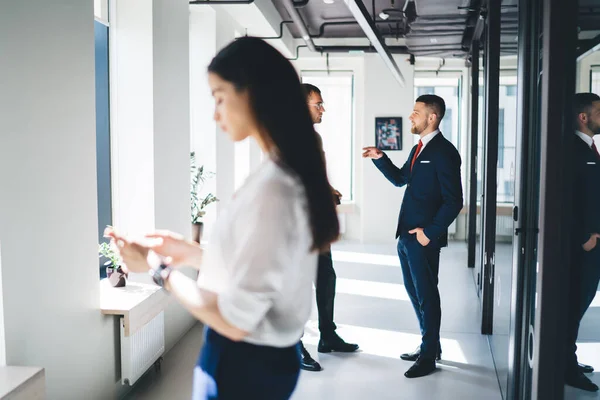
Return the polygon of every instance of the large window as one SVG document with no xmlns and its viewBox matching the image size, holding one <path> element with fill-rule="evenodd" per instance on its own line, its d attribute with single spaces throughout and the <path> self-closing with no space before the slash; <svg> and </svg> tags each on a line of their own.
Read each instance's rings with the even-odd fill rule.
<svg viewBox="0 0 600 400">
<path fill-rule="evenodd" d="M 341 192 L 343 196 L 343 202 L 350 202 L 354 200 L 353 185 L 353 173 L 354 169 L 353 162 L 354 115 L 353 110 L 353 74 L 348 72 L 332 72 L 328 74 L 315 72 L 302 72 L 302 81 L 316 86 L 321 90 L 324 102 L 325 111 L 322 123 L 315 126 L 317 131 L 321 134 L 327 161 L 328 176 L 332 186 Z"/>
<path fill-rule="evenodd" d="M 592 66 L 590 73 L 590 91 L 593 93 L 600 94 L 600 66 Z"/>
<path fill-rule="evenodd" d="M 107 241 L 103 237 L 103 232 L 105 227 L 112 224 L 111 167 L 110 117 L 109 64 L 109 27 L 107 22 L 96 19 L 94 23 L 95 37 L 95 82 L 96 104 L 96 142 L 98 214 L 98 242 Z M 100 260 L 100 277 L 104 278 L 106 273 L 103 264 L 104 260 Z"/>
<path fill-rule="evenodd" d="M 446 112 L 444 117 L 441 122 L 439 129 L 446 138 L 453 143 L 456 148 L 460 150 L 460 137 L 459 133 L 460 127 L 460 115 L 459 78 L 415 78 L 415 100 L 419 95 L 430 94 L 434 94 L 443 98 L 446 104 Z M 413 139 L 417 144 L 418 140 L 416 135 Z"/>
<path fill-rule="evenodd" d="M 510 204 L 514 202 L 514 191 L 516 167 L 516 112 L 517 108 L 516 101 L 517 88 L 516 83 L 516 77 L 510 76 L 504 76 L 500 79 L 499 102 L 498 150 L 497 175 L 497 201 L 499 204 L 506 203 Z M 480 80 L 479 117 L 478 142 L 478 154 L 483 154 L 484 138 L 484 120 L 483 111 L 484 105 L 481 87 L 484 83 Z M 478 175 L 478 205 L 481 199 L 482 187 L 481 177 Z"/>
</svg>

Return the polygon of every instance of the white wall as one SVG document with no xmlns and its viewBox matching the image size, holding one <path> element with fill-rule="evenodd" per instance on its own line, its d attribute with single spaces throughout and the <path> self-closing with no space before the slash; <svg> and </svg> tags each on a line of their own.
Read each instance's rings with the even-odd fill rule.
<svg viewBox="0 0 600 400">
<path fill-rule="evenodd" d="M 94 17 L 92 1 L 76 0 L 45 1 L 33 0 L 25 2 L 3 2 L 0 14 L 0 178 L 3 194 L 0 198 L 0 240 L 2 244 L 2 275 L 8 364 L 45 367 L 48 399 L 112 399 L 116 374 L 114 320 L 100 315 L 97 246 L 96 159 L 94 72 Z"/>
<path fill-rule="evenodd" d="M 397 164 L 402 165 L 408 156 L 413 144 L 408 117 L 412 111 L 414 100 L 413 78 L 414 74 L 413 67 L 406 60 L 406 56 L 396 56 L 396 60 L 406 80 L 405 88 L 400 86 L 377 54 L 366 54 L 361 56 L 354 55 L 329 57 L 329 68 L 333 71 L 340 70 L 353 71 L 355 80 L 354 96 L 355 100 L 354 165 L 354 184 L 355 204 L 345 216 L 345 239 L 376 243 L 393 243 L 396 225 L 404 189 L 398 189 L 388 182 L 370 161 L 362 158 L 362 147 L 375 144 L 374 121 L 377 116 L 399 116 L 403 118 L 403 150 L 387 152 L 391 159 Z M 301 58 L 294 63 L 298 71 L 327 70 L 326 58 L 314 55 Z"/>
<path fill-rule="evenodd" d="M 387 154 L 395 165 L 402 166 L 408 157 L 413 145 L 413 136 L 410 132 L 410 123 L 408 118 L 412 111 L 414 104 L 414 68 L 405 60 L 407 56 L 397 56 L 396 60 L 406 81 L 405 87 L 401 88 L 396 82 L 379 56 L 375 54 L 367 54 L 365 58 L 365 74 L 363 107 L 364 111 L 363 136 L 362 145 L 371 146 L 375 144 L 374 123 L 375 117 L 398 116 L 403 118 L 402 124 L 403 132 L 403 151 L 388 151 Z M 370 161 L 361 159 L 356 165 L 362 168 L 362 190 L 358 193 L 358 197 L 362 197 L 361 204 L 362 240 L 371 243 L 384 242 L 394 242 L 398 215 L 405 188 L 400 189 L 392 185 Z"/>
<path fill-rule="evenodd" d="M 47 399 L 116 399 L 124 390 L 117 382 L 120 378 L 117 319 L 100 314 L 97 241 L 96 158 L 93 1 L 63 0 L 51 4 L 41 1 L 6 3 L 0 15 L 0 146 L 0 180 L 7 195 L 0 198 L 0 234 L 4 313 L 6 325 L 6 357 L 8 365 L 34 365 L 46 368 Z M 113 98 L 112 134 L 114 139 L 115 223 L 131 232 L 145 231 L 157 225 L 189 234 L 189 154 L 188 1 L 157 0 L 150 2 L 133 0 L 114 4 L 119 17 L 111 21 Z M 196 321 L 173 302 L 166 312 L 166 345 L 168 350 Z M 138 280 L 148 280 L 144 274 Z"/>
<path fill-rule="evenodd" d="M 190 203 L 189 191 L 190 187 L 190 89 L 189 58 L 189 0 L 153 0 L 153 78 L 154 158 L 154 220 L 157 228 L 170 230 L 191 236 Z M 168 351 L 198 321 L 174 300 L 165 312 L 165 344 Z M 196 277 L 196 272 L 187 270 L 188 277 Z M 148 281 L 150 277 L 143 275 Z"/>
</svg>

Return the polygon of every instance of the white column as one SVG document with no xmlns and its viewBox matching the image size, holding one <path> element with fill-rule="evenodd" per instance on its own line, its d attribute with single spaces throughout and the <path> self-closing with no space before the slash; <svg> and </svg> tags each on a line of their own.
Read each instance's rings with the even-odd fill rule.
<svg viewBox="0 0 600 400">
<path fill-rule="evenodd" d="M 204 165 L 205 170 L 209 172 L 216 172 L 216 127 L 213 119 L 214 103 L 207 80 L 207 67 L 216 53 L 216 12 L 211 6 L 202 6 L 190 6 L 190 36 L 189 43 L 190 65 L 190 92 L 191 138 L 192 148 L 196 153 L 197 164 Z M 217 205 L 213 204 L 207 210 L 204 220 L 204 237 L 210 237 L 210 232 L 217 215 Z M 213 177 L 203 185 L 201 194 L 211 193 L 216 194 L 216 181 L 219 177 Z"/>
<path fill-rule="evenodd" d="M 153 230 L 155 226 L 154 203 L 154 84 L 153 1 L 143 0 L 129 0 L 127 1 L 113 1 L 111 9 L 110 47 L 111 69 L 111 131 L 113 195 L 113 222 L 116 227 L 128 233 L 141 233 Z"/>
<path fill-rule="evenodd" d="M 135 234 L 148 232 L 156 228 L 172 230 L 190 236 L 191 228 L 189 191 L 190 187 L 190 106 L 189 45 L 189 2 L 185 0 L 130 0 L 113 2 L 111 21 L 113 67 L 111 79 L 113 122 L 111 136 L 113 145 L 114 213 L 115 226 L 124 231 Z M 165 314 L 166 348 L 170 348 L 195 321 L 181 306 L 173 302 Z M 150 283 L 152 279 L 146 274 L 130 274 L 130 280 Z"/>
</svg>

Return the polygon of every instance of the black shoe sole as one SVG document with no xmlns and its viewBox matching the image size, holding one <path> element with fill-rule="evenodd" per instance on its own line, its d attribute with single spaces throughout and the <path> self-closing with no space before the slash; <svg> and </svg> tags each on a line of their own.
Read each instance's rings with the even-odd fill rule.
<svg viewBox="0 0 600 400">
<path fill-rule="evenodd" d="M 317 350 L 318 350 L 319 353 L 330 353 L 334 352 L 343 353 L 353 353 L 359 350 L 359 346 L 357 345 L 354 347 L 350 347 L 346 349 L 339 349 L 332 347 L 322 346 L 318 346 Z"/>
<path fill-rule="evenodd" d="M 300 367 L 303 370 L 313 372 L 317 372 L 322 371 L 322 367 L 320 365 L 314 366 L 305 364 L 301 364 Z"/>
<path fill-rule="evenodd" d="M 410 361 L 414 362 L 418 359 L 418 355 L 416 356 L 409 356 L 404 354 L 400 356 L 401 359 L 405 361 Z M 441 355 L 439 355 L 436 357 L 436 361 L 441 361 Z"/>
<path fill-rule="evenodd" d="M 412 375 L 408 372 L 410 371 L 405 372 L 404 376 L 410 379 L 422 377 L 429 375 L 436 371 L 437 367 L 433 367 L 433 369 L 428 370 L 424 372 L 421 372 L 416 375 Z"/>
</svg>

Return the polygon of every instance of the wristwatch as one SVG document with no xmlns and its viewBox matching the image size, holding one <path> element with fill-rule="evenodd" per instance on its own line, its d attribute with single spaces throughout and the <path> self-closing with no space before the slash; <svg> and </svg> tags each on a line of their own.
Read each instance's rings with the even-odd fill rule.
<svg viewBox="0 0 600 400">
<path fill-rule="evenodd" d="M 164 264 L 160 264 L 158 268 L 156 269 L 150 268 L 149 273 L 155 283 L 160 286 L 163 287 L 169 276 L 172 271 L 172 268 Z"/>
</svg>

